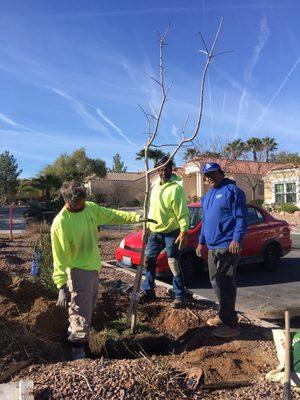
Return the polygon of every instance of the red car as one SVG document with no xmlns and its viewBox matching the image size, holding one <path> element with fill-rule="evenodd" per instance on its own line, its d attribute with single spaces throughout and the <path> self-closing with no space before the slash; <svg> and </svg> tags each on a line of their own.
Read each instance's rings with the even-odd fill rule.
<svg viewBox="0 0 300 400">
<path fill-rule="evenodd" d="M 244 240 L 243 250 L 240 264 L 249 264 L 260 263 L 266 269 L 271 271 L 277 266 L 280 258 L 290 252 L 292 242 L 290 236 L 290 228 L 287 222 L 276 219 L 264 209 L 255 205 L 248 205 L 248 228 Z M 195 249 L 197 247 L 199 234 L 201 227 L 202 208 L 200 203 L 191 203 L 189 207 L 190 216 L 188 236 L 188 245 L 184 250 L 182 256 L 187 284 L 191 283 L 194 278 L 195 274 L 206 266 L 207 258 L 207 249 L 205 245 L 202 259 L 196 256 Z M 117 265 L 124 267 L 136 267 L 140 262 L 141 258 L 142 236 L 142 231 L 132 232 L 123 239 L 115 253 Z M 157 277 L 167 277 L 171 276 L 171 272 L 168 266 L 165 249 L 159 255 L 157 259 Z"/>
</svg>

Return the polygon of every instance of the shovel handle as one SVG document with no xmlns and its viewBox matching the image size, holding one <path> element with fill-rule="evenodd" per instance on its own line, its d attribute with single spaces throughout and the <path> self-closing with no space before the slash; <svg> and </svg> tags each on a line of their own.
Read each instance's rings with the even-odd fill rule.
<svg viewBox="0 0 300 400">
<path fill-rule="evenodd" d="M 285 365 L 284 386 L 284 400 L 291 400 L 291 385 L 290 381 L 291 375 L 291 347 L 290 326 L 290 315 L 289 311 L 285 311 Z"/>
</svg>

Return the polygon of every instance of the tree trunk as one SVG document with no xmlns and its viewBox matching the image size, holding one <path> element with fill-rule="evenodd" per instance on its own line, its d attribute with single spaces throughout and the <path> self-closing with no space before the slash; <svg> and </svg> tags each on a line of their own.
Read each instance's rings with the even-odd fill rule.
<svg viewBox="0 0 300 400">
<path fill-rule="evenodd" d="M 252 201 L 256 200 L 256 186 L 251 188 L 252 190 Z"/>
</svg>

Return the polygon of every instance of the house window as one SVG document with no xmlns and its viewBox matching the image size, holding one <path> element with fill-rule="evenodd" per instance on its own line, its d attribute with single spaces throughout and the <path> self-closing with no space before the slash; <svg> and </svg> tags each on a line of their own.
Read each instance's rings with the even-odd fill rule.
<svg viewBox="0 0 300 400">
<path fill-rule="evenodd" d="M 286 202 L 289 203 L 296 203 L 296 183 L 287 183 L 286 186 Z"/>
<path fill-rule="evenodd" d="M 278 203 L 296 203 L 296 183 L 294 182 L 292 183 L 285 183 L 275 184 L 275 202 Z"/>
</svg>

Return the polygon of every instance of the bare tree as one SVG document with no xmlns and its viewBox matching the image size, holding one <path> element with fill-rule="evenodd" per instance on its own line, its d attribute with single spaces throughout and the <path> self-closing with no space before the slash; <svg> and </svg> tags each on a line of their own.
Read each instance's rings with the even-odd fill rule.
<svg viewBox="0 0 300 400">
<path fill-rule="evenodd" d="M 239 161 L 235 162 L 235 174 L 239 176 L 246 186 L 248 186 L 251 191 L 251 200 L 254 201 L 257 199 L 257 189 L 259 184 L 263 184 L 263 178 L 265 174 L 269 171 L 271 167 L 270 163 L 268 163 L 257 161 L 251 161 L 245 160 L 245 162 Z"/>
<path fill-rule="evenodd" d="M 160 89 L 161 95 L 161 99 L 158 111 L 154 110 L 153 114 L 148 114 L 140 105 L 140 107 L 146 118 L 148 127 L 148 135 L 145 147 L 145 163 L 146 187 L 143 211 L 144 219 L 148 217 L 149 204 L 150 182 L 150 175 L 157 171 L 158 167 L 149 170 L 149 160 L 148 155 L 151 147 L 154 147 L 154 142 L 158 135 L 159 131 L 162 114 L 168 97 L 168 93 L 170 88 L 166 88 L 164 76 L 164 49 L 169 29 L 169 25 L 164 34 L 159 36 L 159 48 L 160 52 L 159 71 L 159 79 L 151 78 L 157 84 Z M 194 129 L 190 135 L 186 135 L 186 129 L 187 121 L 183 126 L 181 139 L 172 152 L 168 160 L 164 165 L 165 166 L 170 160 L 174 158 L 182 146 L 193 141 L 196 137 L 199 131 L 202 118 L 204 94 L 205 83 L 209 66 L 214 58 L 219 55 L 226 52 L 216 54 L 215 49 L 220 33 L 223 22 L 223 17 L 218 27 L 212 46 L 209 50 L 200 32 L 200 36 L 204 46 L 204 50 L 200 50 L 206 57 L 206 62 L 201 77 L 199 98 L 198 113 L 196 124 Z M 145 258 L 145 248 L 147 240 L 146 236 L 147 228 L 146 221 L 143 224 L 143 241 L 141 259 L 141 264 L 137 267 L 129 309 L 127 322 L 131 329 L 131 333 L 135 330 L 137 315 L 137 310 L 142 274 Z"/>
<path fill-rule="evenodd" d="M 225 173 L 229 170 L 231 165 L 235 162 L 235 158 L 230 155 L 226 150 L 228 142 L 220 138 L 216 138 L 212 141 L 207 141 L 197 139 L 193 142 L 193 146 L 186 149 L 184 154 L 184 158 L 186 162 L 190 162 L 198 167 L 200 172 L 203 163 L 212 162 L 216 162 L 220 164 L 222 168 Z"/>
</svg>

